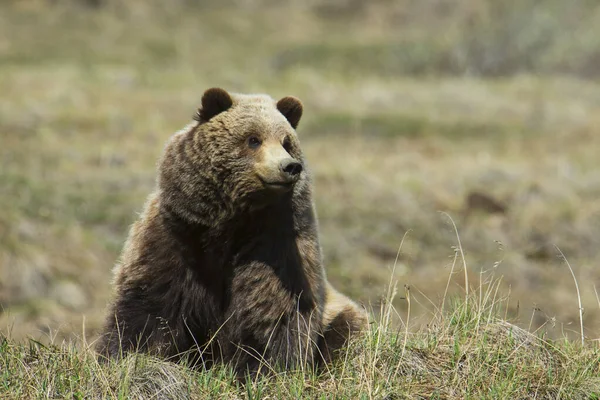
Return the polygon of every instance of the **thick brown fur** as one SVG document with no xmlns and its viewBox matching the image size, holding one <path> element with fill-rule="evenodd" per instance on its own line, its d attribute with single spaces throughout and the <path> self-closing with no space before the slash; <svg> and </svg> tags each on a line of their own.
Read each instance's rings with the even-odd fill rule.
<svg viewBox="0 0 600 400">
<path fill-rule="evenodd" d="M 287 368 L 314 364 L 323 358 L 330 359 L 333 352 L 345 344 L 350 334 L 365 326 L 366 314 L 357 305 L 331 287 L 327 281 L 320 253 L 317 222 L 311 192 L 310 178 L 295 130 L 302 114 L 302 104 L 296 98 L 288 97 L 276 102 L 268 96 L 230 94 L 220 88 L 205 91 L 195 122 L 173 136 L 168 143 L 160 163 L 157 188 L 147 201 L 144 212 L 132 228 L 115 272 L 114 294 L 98 349 L 103 356 L 117 357 L 132 351 L 150 352 L 171 359 L 179 359 L 184 352 L 193 361 L 208 365 L 216 361 L 232 362 L 240 374 L 258 369 L 261 361 Z"/>
</svg>

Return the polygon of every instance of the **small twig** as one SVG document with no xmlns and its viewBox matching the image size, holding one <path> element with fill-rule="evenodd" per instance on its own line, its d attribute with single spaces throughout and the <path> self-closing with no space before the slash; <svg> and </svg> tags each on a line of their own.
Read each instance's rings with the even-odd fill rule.
<svg viewBox="0 0 600 400">
<path fill-rule="evenodd" d="M 531 329 L 532 327 L 535 314 L 535 313 L 538 309 L 539 308 L 535 305 L 534 305 L 531 318 L 530 321 L 529 327 L 528 328 L 528 332 L 531 332 Z"/>
<path fill-rule="evenodd" d="M 555 247 L 564 261 L 568 267 L 574 280 L 575 285 L 577 293 L 578 300 L 579 306 L 579 312 L 580 326 L 581 338 L 582 346 L 584 343 L 584 337 L 583 314 L 583 309 L 582 305 L 580 292 L 579 288 L 578 283 L 573 270 L 565 256 L 558 246 L 555 245 Z"/>
<path fill-rule="evenodd" d="M 450 215 L 446 212 L 442 212 L 442 214 L 446 215 L 452 224 L 457 239 L 458 249 L 460 253 L 463 262 L 463 266 L 465 278 L 465 302 L 468 303 L 469 289 L 468 277 L 467 270 L 467 266 L 466 261 L 461 242 L 457 227 L 454 221 Z"/>
<path fill-rule="evenodd" d="M 401 354 L 403 357 L 406 349 L 407 341 L 407 339 L 409 334 L 408 330 L 409 328 L 410 314 L 411 310 L 410 293 L 410 286 L 406 285 L 405 284 L 406 297 L 408 306 L 407 307 L 407 321 L 405 329 L 405 335 Z"/>
<path fill-rule="evenodd" d="M 394 375 L 397 375 L 400 369 L 406 349 L 409 332 L 409 325 L 411 308 L 410 295 L 410 286 L 406 285 L 405 286 L 406 299 L 408 304 L 407 313 L 407 318 L 406 322 L 403 342 L 400 360 L 398 362 L 395 369 Z"/>
<path fill-rule="evenodd" d="M 456 263 L 457 257 L 458 257 L 458 253 L 459 252 L 455 251 L 454 256 L 451 267 L 450 274 L 449 274 L 445 290 L 443 297 L 441 308 L 443 312 L 445 308 L 445 303 L 447 295 L 449 288 Z M 444 314 L 442 311 L 441 315 L 443 316 Z"/>
</svg>

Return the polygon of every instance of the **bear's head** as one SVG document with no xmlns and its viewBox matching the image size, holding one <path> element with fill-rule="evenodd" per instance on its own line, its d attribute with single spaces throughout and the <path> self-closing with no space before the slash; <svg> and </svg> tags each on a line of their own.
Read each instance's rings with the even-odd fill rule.
<svg viewBox="0 0 600 400">
<path fill-rule="evenodd" d="M 232 217 L 237 213 L 257 209 L 292 197 L 295 192 L 306 186 L 306 168 L 295 130 L 302 115 L 302 103 L 295 97 L 285 97 L 277 102 L 265 95 L 253 95 L 231 94 L 221 88 L 212 88 L 203 93 L 202 104 L 195 117 L 196 123 L 174 135 L 166 149 L 160 168 L 159 185 L 164 202 L 187 219 L 212 225 Z"/>
</svg>

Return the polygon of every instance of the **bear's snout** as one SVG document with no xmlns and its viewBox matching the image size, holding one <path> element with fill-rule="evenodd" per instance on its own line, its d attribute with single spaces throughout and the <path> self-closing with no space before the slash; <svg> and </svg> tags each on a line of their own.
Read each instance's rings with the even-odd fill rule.
<svg viewBox="0 0 600 400">
<path fill-rule="evenodd" d="M 304 168 L 302 163 L 290 155 L 283 146 L 279 142 L 274 140 L 263 145 L 257 158 L 261 161 L 256 163 L 256 172 L 258 177 L 267 188 L 286 191 L 290 190 L 293 186 L 300 178 Z"/>
</svg>

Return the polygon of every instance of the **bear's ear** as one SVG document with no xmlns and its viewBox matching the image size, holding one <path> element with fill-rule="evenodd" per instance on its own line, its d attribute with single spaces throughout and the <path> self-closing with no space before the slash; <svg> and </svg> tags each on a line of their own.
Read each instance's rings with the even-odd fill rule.
<svg viewBox="0 0 600 400">
<path fill-rule="evenodd" d="M 295 97 L 289 96 L 283 98 L 277 102 L 277 108 L 286 118 L 292 127 L 296 129 L 303 112 L 303 106 L 300 100 Z"/>
<path fill-rule="evenodd" d="M 228 110 L 232 106 L 233 102 L 229 94 L 224 89 L 218 88 L 212 88 L 205 91 L 202 97 L 202 106 L 198 110 L 194 118 L 196 120 L 200 122 L 207 122 L 216 115 Z"/>
</svg>

